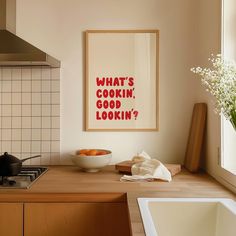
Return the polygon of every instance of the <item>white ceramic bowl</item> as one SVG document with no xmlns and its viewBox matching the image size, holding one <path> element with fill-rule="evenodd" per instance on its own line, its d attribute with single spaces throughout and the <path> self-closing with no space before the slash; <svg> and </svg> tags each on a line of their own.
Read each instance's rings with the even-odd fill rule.
<svg viewBox="0 0 236 236">
<path fill-rule="evenodd" d="M 96 172 L 110 163 L 112 156 L 112 152 L 108 150 L 100 149 L 95 149 L 98 151 L 105 151 L 108 153 L 104 155 L 88 156 L 87 156 L 76 154 L 79 152 L 77 151 L 73 152 L 72 155 L 72 161 L 73 163 L 84 171 L 87 172 Z"/>
</svg>

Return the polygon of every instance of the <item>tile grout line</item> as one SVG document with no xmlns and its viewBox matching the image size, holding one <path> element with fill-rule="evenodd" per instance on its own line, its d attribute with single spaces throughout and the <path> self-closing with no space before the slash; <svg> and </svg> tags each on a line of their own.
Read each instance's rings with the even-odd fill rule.
<svg viewBox="0 0 236 236">
<path fill-rule="evenodd" d="M 20 116 L 21 114 L 20 123 L 21 123 L 20 128 L 21 126 L 20 130 L 21 134 L 20 146 L 21 160 L 22 158 L 22 152 L 23 154 L 22 149 L 22 103 L 20 106 Z M 22 68 L 20 68 L 20 72 L 21 82 L 21 93 L 22 91 Z"/>
<path fill-rule="evenodd" d="M 49 88 L 50 94 L 50 147 L 49 151 L 50 155 L 49 153 L 50 157 L 50 166 L 52 163 L 52 151 L 51 153 L 52 149 L 52 92 L 51 94 L 52 88 L 52 70 L 50 67 L 50 90 Z"/>
<path fill-rule="evenodd" d="M 11 97 L 11 104 L 10 102 L 11 110 L 11 126 L 10 130 L 11 132 L 10 147 L 11 150 L 8 151 L 12 152 L 12 126 L 13 122 L 12 111 L 12 93 L 13 95 L 12 88 L 13 90 L 12 86 L 13 88 L 12 84 L 12 80 L 13 78 L 12 77 L 13 69 L 10 69 L 11 73 L 10 72 L 11 80 L 10 78 L 11 84 L 11 93 L 10 91 Z"/>
<path fill-rule="evenodd" d="M 21 102 L 20 100 L 21 112 L 21 158 L 23 154 L 24 153 L 23 150 L 23 109 L 22 102 L 23 104 L 22 99 L 22 97 L 23 93 L 22 88 L 20 94 L 21 94 L 20 98 Z M 23 76 L 23 72 L 21 67 L 21 80 Z M 22 81 L 23 83 L 23 80 Z"/>
<path fill-rule="evenodd" d="M 33 74 L 32 67 L 30 68 L 31 76 L 30 74 L 31 80 L 31 90 L 30 94 L 31 92 L 31 96 L 30 107 L 31 107 L 30 112 L 30 117 L 31 121 L 30 128 L 30 157 L 32 154 L 32 102 L 33 92 L 32 94 L 33 86 L 33 77 L 32 79 Z M 29 163 L 31 166 L 31 160 L 30 158 Z"/>
<path fill-rule="evenodd" d="M 52 81 L 54 71 L 50 68 L 47 70 L 44 79 L 43 69 L 42 67 L 36 71 L 36 75 L 34 78 L 34 69 L 30 66 L 26 71 L 21 67 L 15 71 L 13 67 L 6 69 L 6 73 L 0 66 L 1 84 L 0 93 L 1 103 L 1 111 L 0 115 L 1 121 L 0 134 L 1 136 L 0 153 L 2 152 L 4 147 L 22 158 L 26 154 L 31 154 L 38 150 L 40 154 L 44 153 L 46 158 L 45 162 L 51 164 L 55 163 L 59 164 L 61 162 L 60 157 L 53 158 L 54 154 L 60 154 L 60 124 L 56 125 L 60 119 L 60 89 L 58 88 L 60 80 L 56 77 Z M 48 149 L 43 149 L 43 125 L 44 125 L 43 118 L 45 118 L 45 128 L 48 138 L 44 139 L 47 141 L 46 145 Z M 43 104 L 47 105 L 47 109 L 45 111 L 45 116 L 43 116 L 43 110 L 42 108 Z M 38 109 L 35 110 L 41 113 L 33 113 L 33 107 L 35 103 Z M 2 143 L 3 136 L 3 132 L 9 135 L 5 139 Z M 44 92 L 43 89 L 43 78 L 46 82 Z M 44 162 L 42 158 L 39 159 L 40 166 Z M 34 97 L 34 89 L 39 96 Z M 34 163 L 30 160 L 28 163 L 30 165 Z M 6 82 L 4 90 L 2 85 Z M 23 81 L 29 81 L 29 83 L 23 83 Z M 27 109 L 25 113 L 23 115 L 24 109 Z M 2 79 L 5 72 L 5 79 Z M 56 79 L 55 88 L 53 86 Z M 3 110 L 2 105 L 6 105 Z M 39 81 L 41 82 L 32 83 L 35 81 Z M 39 88 L 33 87 L 39 85 Z M 33 118 L 35 118 L 35 122 L 33 122 Z M 4 120 L 8 120 L 7 124 Z M 6 123 L 7 126 L 2 127 Z M 5 100 L 9 97 L 10 100 Z M 29 98 L 29 101 L 24 99 Z M 26 78 L 24 75 L 25 71 Z"/>
<path fill-rule="evenodd" d="M 39 160 L 41 166 L 42 162 L 42 157 L 43 159 L 42 154 L 42 104 L 41 106 L 41 115 L 40 122 L 41 120 L 40 124 L 41 122 L 40 126 L 40 130 L 41 128 L 40 133 L 40 139 L 39 137 L 40 141 L 40 154 L 41 156 Z M 41 71 L 40 69 L 41 73 L 41 105 L 42 103 L 43 98 L 42 95 L 42 85 L 43 87 L 42 80 L 43 82 L 42 78 L 43 74 L 42 71 L 43 69 L 41 65 Z"/>
</svg>

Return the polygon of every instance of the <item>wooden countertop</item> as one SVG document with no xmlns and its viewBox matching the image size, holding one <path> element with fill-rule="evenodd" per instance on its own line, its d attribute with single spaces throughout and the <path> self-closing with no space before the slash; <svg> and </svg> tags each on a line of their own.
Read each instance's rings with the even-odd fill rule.
<svg viewBox="0 0 236 236">
<path fill-rule="evenodd" d="M 79 171 L 75 166 L 50 166 L 48 172 L 43 175 L 39 180 L 32 185 L 30 189 L 0 189 L 0 202 L 126 202 L 127 200 L 129 211 L 131 224 L 132 236 L 145 236 L 137 202 L 137 197 L 224 197 L 231 198 L 236 200 L 235 195 L 221 185 L 208 175 L 204 173 L 196 174 L 191 174 L 184 169 L 180 174 L 176 175 L 170 183 L 161 181 L 151 182 L 137 182 L 133 183 L 129 182 L 120 182 L 119 180 L 122 175 L 117 172 L 113 166 L 109 166 L 105 168 L 100 172 L 96 173 L 87 173 Z"/>
</svg>

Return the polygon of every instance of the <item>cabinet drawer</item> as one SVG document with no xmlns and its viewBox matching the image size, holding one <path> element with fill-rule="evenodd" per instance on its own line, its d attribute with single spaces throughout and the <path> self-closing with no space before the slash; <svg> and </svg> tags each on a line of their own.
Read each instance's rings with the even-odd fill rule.
<svg viewBox="0 0 236 236">
<path fill-rule="evenodd" d="M 127 206 L 125 203 L 26 203 L 24 213 L 24 236 L 68 236 L 66 235 L 75 236 L 112 236 L 120 235 L 124 236 L 129 235 L 129 224 Z"/>
<path fill-rule="evenodd" d="M 23 236 L 23 204 L 19 203 L 0 203 L 0 235 L 5 236 Z"/>
</svg>

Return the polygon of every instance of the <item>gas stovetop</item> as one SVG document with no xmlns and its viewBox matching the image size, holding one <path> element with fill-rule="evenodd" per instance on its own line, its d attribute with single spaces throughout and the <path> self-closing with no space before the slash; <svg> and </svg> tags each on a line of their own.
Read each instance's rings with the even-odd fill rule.
<svg viewBox="0 0 236 236">
<path fill-rule="evenodd" d="M 31 166 L 22 166 L 21 172 L 16 176 L 4 177 L 0 177 L 0 189 L 7 189 L 5 188 L 12 189 L 27 189 L 44 174 L 48 169 L 47 167 Z"/>
</svg>

